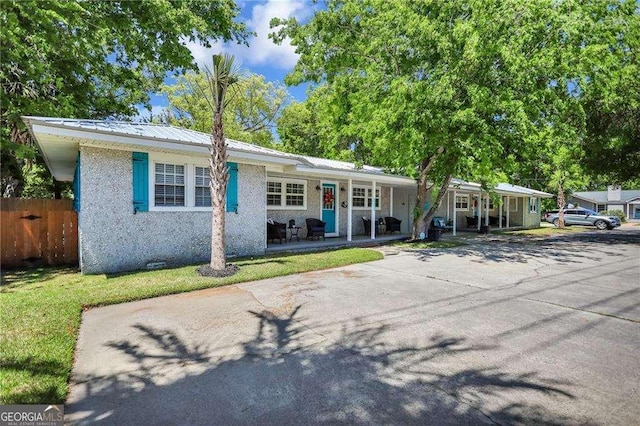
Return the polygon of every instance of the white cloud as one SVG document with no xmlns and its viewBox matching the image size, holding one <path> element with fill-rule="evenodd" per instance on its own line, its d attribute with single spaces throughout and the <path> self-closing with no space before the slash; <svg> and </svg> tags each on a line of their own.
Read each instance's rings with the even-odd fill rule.
<svg viewBox="0 0 640 426">
<path fill-rule="evenodd" d="M 224 43 L 218 42 L 212 43 L 212 48 L 206 48 L 196 43 L 186 42 L 185 44 L 191 51 L 198 65 L 210 64 L 212 54 L 223 52 L 233 54 L 239 63 L 249 65 L 269 65 L 275 68 L 290 69 L 296 64 L 298 57 L 293 46 L 285 39 L 281 45 L 276 45 L 267 35 L 275 30 L 270 29 L 270 22 L 272 18 L 287 18 L 294 17 L 299 20 L 305 20 L 313 11 L 311 5 L 303 0 L 269 0 L 261 3 L 247 3 L 244 7 L 252 7 L 251 17 L 246 23 L 248 29 L 257 34 L 248 39 L 249 47 L 232 43 Z"/>
<path fill-rule="evenodd" d="M 152 118 L 156 118 L 160 116 L 164 111 L 166 109 L 166 105 L 151 105 L 151 112 L 144 106 L 139 104 L 137 107 L 138 114 L 137 116 L 139 120 L 148 120 Z"/>
</svg>

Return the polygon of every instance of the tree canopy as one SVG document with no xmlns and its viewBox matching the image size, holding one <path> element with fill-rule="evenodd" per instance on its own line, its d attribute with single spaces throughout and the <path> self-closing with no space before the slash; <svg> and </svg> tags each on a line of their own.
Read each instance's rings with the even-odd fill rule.
<svg viewBox="0 0 640 426">
<path fill-rule="evenodd" d="M 213 39 L 245 41 L 246 34 L 244 25 L 233 21 L 240 11 L 233 0 L 206 1 L 202 0 L 183 1 L 173 0 L 143 1 L 0 1 L 0 32 L 2 39 L 0 46 L 0 82 L 2 102 L 0 113 L 0 135 L 2 142 L 2 176 L 20 176 L 21 159 L 35 157 L 34 149 L 22 144 L 26 138 L 19 117 L 25 115 L 60 116 L 74 118 L 102 118 L 128 116 L 136 113 L 136 105 L 148 103 L 150 92 L 157 91 L 168 71 L 182 72 L 197 67 L 185 42 L 196 42 L 208 47 Z"/>
<path fill-rule="evenodd" d="M 331 0 L 304 25 L 293 19 L 272 21 L 273 26 L 282 25 L 273 36 L 277 42 L 289 36 L 301 57 L 286 82 L 292 84 L 308 81 L 327 84 L 332 115 L 339 118 L 337 132 L 361 148 L 370 163 L 389 167 L 419 178 L 417 206 L 422 206 L 431 181 L 440 195 L 452 176 L 479 181 L 488 189 L 498 180 L 508 180 L 515 172 L 522 172 L 522 164 L 533 164 L 535 158 L 554 155 L 554 145 L 569 144 L 584 149 L 593 136 L 588 133 L 585 97 L 596 84 L 620 66 L 621 53 L 614 54 L 617 45 L 635 46 L 638 11 L 634 1 L 597 1 L 588 3 L 514 0 L 499 1 L 391 2 L 380 0 Z M 424 212 L 416 212 L 416 229 Z M 617 35 L 613 38 L 603 36 L 604 32 Z M 603 82 L 601 91 L 610 90 Z M 590 54 L 593 47 L 600 55 Z M 612 31 L 606 23 L 615 24 Z"/>
<path fill-rule="evenodd" d="M 245 73 L 229 90 L 223 116 L 225 135 L 229 138 L 265 146 L 272 146 L 274 141 L 273 131 L 284 105 L 289 101 L 289 95 L 287 90 L 284 86 L 266 81 L 263 75 Z M 161 119 L 169 123 L 207 133 L 211 131 L 211 93 L 207 86 L 207 78 L 204 72 L 189 72 L 177 78 L 175 84 L 163 86 L 162 91 L 168 96 L 169 106 Z"/>
</svg>

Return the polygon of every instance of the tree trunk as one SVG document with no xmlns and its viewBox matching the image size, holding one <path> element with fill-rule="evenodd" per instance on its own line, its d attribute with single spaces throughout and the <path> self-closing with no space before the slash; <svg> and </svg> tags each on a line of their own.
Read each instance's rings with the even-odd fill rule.
<svg viewBox="0 0 640 426">
<path fill-rule="evenodd" d="M 443 199 L 447 192 L 452 179 L 452 175 L 448 175 L 443 182 L 439 190 L 438 195 L 435 201 L 427 213 L 423 220 L 424 231 L 423 232 L 427 233 L 432 219 L 437 211 L 441 204 Z"/>
<path fill-rule="evenodd" d="M 212 227 L 211 254 L 210 267 L 215 270 L 224 270 L 226 266 L 225 239 L 225 202 L 228 176 L 228 172 L 226 162 L 226 142 L 224 138 L 222 119 L 222 111 L 218 111 L 214 113 L 213 121 L 212 140 L 210 163 L 210 184 L 212 203 Z"/>
<path fill-rule="evenodd" d="M 564 212 L 563 210 L 565 206 L 565 197 L 564 193 L 563 186 L 564 185 L 560 184 L 558 186 L 558 195 L 557 202 L 559 210 L 558 211 L 558 227 L 562 229 L 565 225 L 564 220 Z"/>
<path fill-rule="evenodd" d="M 413 214 L 412 239 L 418 239 L 420 232 L 426 232 L 423 219 L 425 214 L 423 205 L 426 201 L 429 189 L 433 186 L 429 186 L 428 177 L 434 166 L 437 159 L 444 151 L 444 147 L 439 147 L 435 154 L 423 159 L 417 185 L 417 196 L 416 203 Z"/>
</svg>

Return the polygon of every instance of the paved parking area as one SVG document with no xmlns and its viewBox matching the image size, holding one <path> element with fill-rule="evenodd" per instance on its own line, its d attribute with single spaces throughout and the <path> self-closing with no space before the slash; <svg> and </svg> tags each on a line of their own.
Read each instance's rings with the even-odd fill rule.
<svg viewBox="0 0 640 426">
<path fill-rule="evenodd" d="M 341 268 L 94 309 L 84 313 L 66 412 L 68 422 L 115 424 L 381 424 L 532 424 L 640 424 L 640 226 L 605 232 L 591 232 L 535 241 L 487 236 L 461 248 L 409 251 L 387 248 L 385 260 Z"/>
</svg>

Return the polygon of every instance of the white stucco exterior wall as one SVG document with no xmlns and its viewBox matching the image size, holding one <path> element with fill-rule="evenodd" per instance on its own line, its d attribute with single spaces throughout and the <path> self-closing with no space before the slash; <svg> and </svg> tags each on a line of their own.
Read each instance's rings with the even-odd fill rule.
<svg viewBox="0 0 640 426">
<path fill-rule="evenodd" d="M 168 266 L 207 262 L 210 256 L 211 226 L 211 211 L 152 211 L 133 214 L 132 152 L 86 147 L 81 147 L 81 210 L 79 214 L 79 235 L 80 265 L 83 273 L 109 273 L 141 269 L 151 262 L 166 262 Z M 238 213 L 226 213 L 226 236 L 227 252 L 229 256 L 242 256 L 263 254 L 266 247 L 266 228 L 265 167 L 239 164 L 238 178 L 239 204 Z"/>
</svg>

